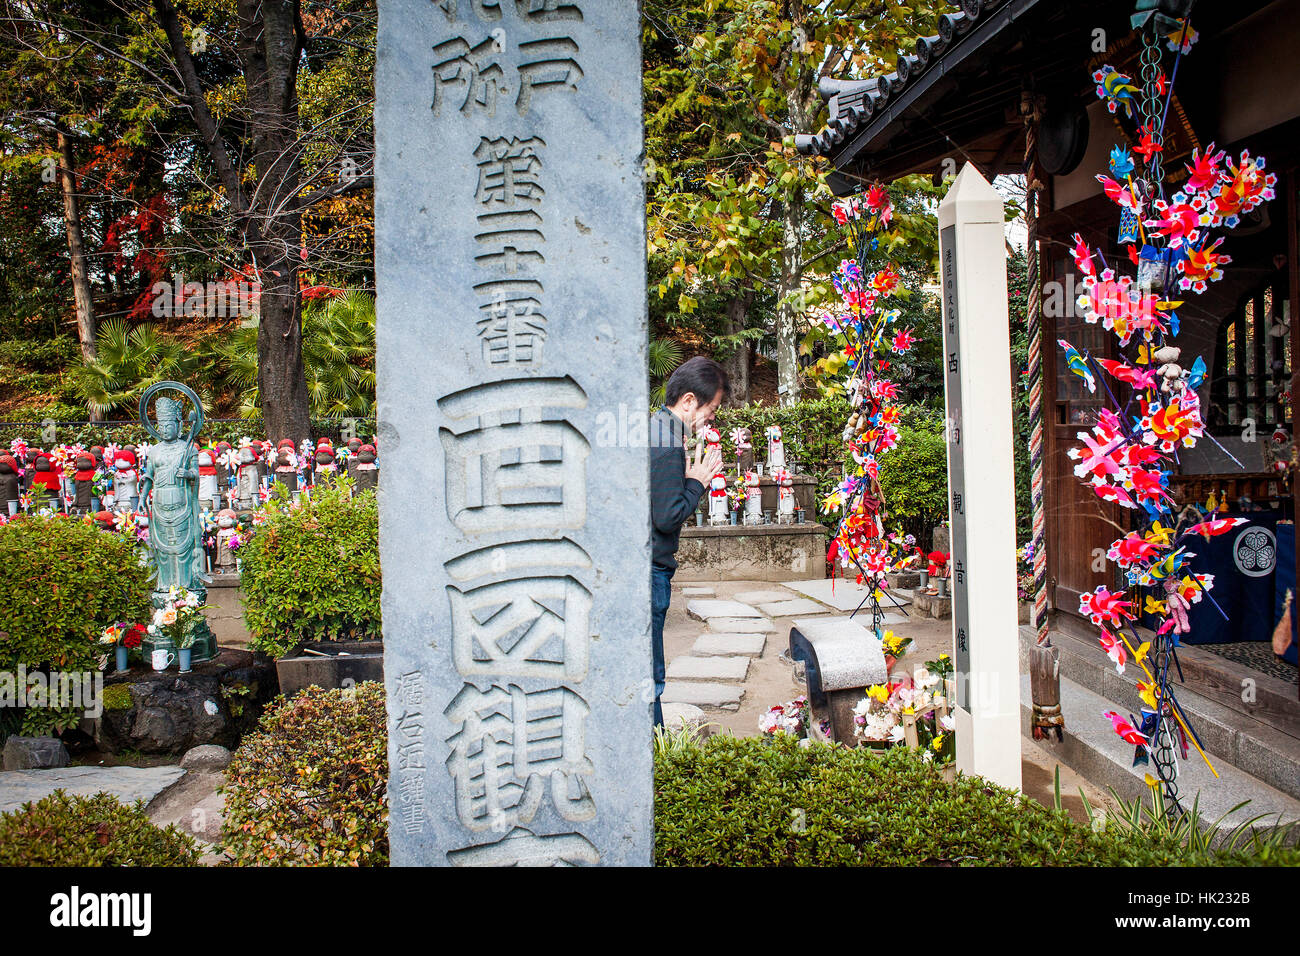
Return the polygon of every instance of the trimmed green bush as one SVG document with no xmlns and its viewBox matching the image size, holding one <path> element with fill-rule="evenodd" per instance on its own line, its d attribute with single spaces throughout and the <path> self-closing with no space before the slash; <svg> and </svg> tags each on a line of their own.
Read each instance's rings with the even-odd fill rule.
<svg viewBox="0 0 1300 956">
<path fill-rule="evenodd" d="M 382 587 L 378 546 L 378 510 L 376 496 L 368 491 L 353 497 L 346 478 L 340 477 L 336 486 L 317 485 L 310 499 L 292 506 L 283 485 L 275 484 L 275 493 L 267 505 L 268 519 L 254 529 L 250 539 L 238 552 L 242 560 L 241 586 L 247 623 L 256 649 L 280 657 L 301 640 L 381 639 L 380 599 Z"/>
<path fill-rule="evenodd" d="M 0 670 L 14 670 L 20 662 L 30 669 L 91 670 L 104 649 L 94 643 L 107 625 L 120 620 L 145 621 L 150 614 L 149 595 L 153 572 L 140 564 L 140 553 L 133 541 L 116 534 L 105 533 L 78 519 L 55 516 L 18 518 L 0 527 Z"/>
<path fill-rule="evenodd" d="M 657 865 L 716 866 L 895 866 L 937 865 L 1158 866 L 1254 862 L 1282 864 L 1300 862 L 1300 852 L 1275 850 L 1266 861 L 1241 854 L 1194 854 L 1173 839 L 1149 832 L 1139 839 L 1108 829 L 1098 832 L 977 777 L 962 777 L 950 784 L 916 752 L 894 747 L 881 756 L 870 750 L 817 745 L 804 748 L 792 736 L 779 734 L 772 740 L 715 736 L 702 743 L 662 748 L 655 766 L 655 861 Z"/>
<path fill-rule="evenodd" d="M 105 791 L 88 797 L 71 795 L 57 789 L 52 795 L 0 816 L 0 867 L 53 866 L 65 867 L 112 866 L 152 867 L 198 865 L 200 857 L 195 841 L 173 825 L 160 829 L 147 818 L 142 800 L 127 806 Z"/>
<path fill-rule="evenodd" d="M 1300 865 L 1300 850 L 1278 847 L 1209 853 L 1194 850 L 1159 827 L 1108 827 L 1100 832 L 974 776 L 948 782 L 916 752 L 896 747 L 884 753 L 824 745 L 805 747 L 788 734 L 773 738 L 716 736 L 699 743 L 688 734 L 658 733 L 654 743 L 655 865 L 703 866 L 978 865 L 1121 866 Z M 379 683 L 363 683 L 351 689 L 324 691 L 313 686 L 286 703 L 281 697 L 264 715 L 258 733 L 246 737 L 227 770 L 224 848 L 233 862 L 245 865 L 388 865 L 385 692 Z"/>
<path fill-rule="evenodd" d="M 890 528 L 898 527 L 917 536 L 919 546 L 928 553 L 931 545 L 930 529 L 948 519 L 947 450 L 941 419 L 918 419 L 900 427 L 897 446 L 879 458 L 879 479 L 888 510 L 888 524 Z"/>
<path fill-rule="evenodd" d="M 388 768 L 384 685 L 376 682 L 364 682 L 352 688 L 328 690 L 310 686 L 290 700 L 278 697 L 263 715 L 257 732 L 246 736 L 227 768 L 222 847 L 233 862 L 243 865 L 318 865 L 381 866 L 389 863 L 385 802 Z"/>
</svg>

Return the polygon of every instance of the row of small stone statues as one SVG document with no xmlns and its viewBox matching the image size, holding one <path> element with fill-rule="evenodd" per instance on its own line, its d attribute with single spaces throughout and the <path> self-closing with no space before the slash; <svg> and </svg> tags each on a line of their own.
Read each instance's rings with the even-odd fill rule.
<svg viewBox="0 0 1300 956">
<path fill-rule="evenodd" d="M 737 485 L 743 478 L 745 489 L 742 523 L 746 525 L 764 524 L 761 488 L 761 478 L 754 454 L 752 430 L 745 427 L 736 427 L 729 435 L 737 455 L 736 467 Z M 777 523 L 794 523 L 797 510 L 792 473 L 786 468 L 786 448 L 780 426 L 772 425 L 764 430 L 767 441 L 766 472 L 779 488 L 776 515 Z M 711 526 L 731 523 L 731 498 L 728 494 L 726 473 L 720 470 L 711 478 L 708 499 L 708 521 Z M 716 428 L 707 428 L 704 433 L 707 450 L 720 449 L 721 435 Z"/>
<path fill-rule="evenodd" d="M 256 508 L 271 480 L 286 484 L 291 492 L 331 479 L 343 467 L 360 491 L 377 487 L 378 466 L 376 445 L 353 438 L 336 450 L 328 439 L 297 444 L 286 438 L 274 446 L 268 441 L 243 438 L 237 448 L 227 441 L 197 450 L 199 501 L 219 508 L 222 497 L 233 507 L 245 511 Z M 50 451 L 28 446 L 20 439 L 12 443 L 9 454 L 0 454 L 0 507 L 15 515 L 23 495 L 64 501 L 69 510 L 98 511 L 102 507 L 118 511 L 137 510 L 140 474 L 148 456 L 148 446 L 60 446 Z"/>
<path fill-rule="evenodd" d="M 378 474 L 377 447 L 373 440 L 368 444 L 354 437 L 337 450 L 328 439 L 319 439 L 313 452 L 311 442 L 305 441 L 297 448 L 291 439 L 282 439 L 275 447 L 268 442 L 242 440 L 237 450 L 220 442 L 215 449 L 213 485 L 205 487 L 203 480 L 204 454 L 200 452 L 200 501 L 209 500 L 208 489 L 229 486 L 228 499 L 237 510 L 249 510 L 259 503 L 262 489 L 267 488 L 272 480 L 284 484 L 291 493 L 318 484 L 329 483 L 341 469 L 352 478 L 356 492 L 377 488 Z"/>
</svg>

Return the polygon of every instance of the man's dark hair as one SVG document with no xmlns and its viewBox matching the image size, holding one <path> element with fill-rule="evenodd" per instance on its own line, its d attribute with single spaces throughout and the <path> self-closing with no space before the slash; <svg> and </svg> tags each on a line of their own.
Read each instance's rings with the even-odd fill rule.
<svg viewBox="0 0 1300 956">
<path fill-rule="evenodd" d="M 667 406 L 674 406 L 686 393 L 693 393 L 702 405 L 707 405 L 721 389 L 724 399 L 729 396 L 729 382 L 727 374 L 720 364 L 709 358 L 702 356 L 696 356 L 683 363 L 672 373 L 665 387 L 665 397 Z"/>
</svg>

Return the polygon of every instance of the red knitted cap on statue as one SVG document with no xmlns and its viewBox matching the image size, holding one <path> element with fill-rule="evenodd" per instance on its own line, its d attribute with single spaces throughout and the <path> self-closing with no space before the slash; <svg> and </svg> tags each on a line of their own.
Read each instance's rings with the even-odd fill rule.
<svg viewBox="0 0 1300 956">
<path fill-rule="evenodd" d="M 116 455 L 114 461 L 115 466 L 117 462 L 126 461 L 133 467 L 136 466 L 137 462 L 136 456 L 133 451 L 121 450 Z"/>
</svg>

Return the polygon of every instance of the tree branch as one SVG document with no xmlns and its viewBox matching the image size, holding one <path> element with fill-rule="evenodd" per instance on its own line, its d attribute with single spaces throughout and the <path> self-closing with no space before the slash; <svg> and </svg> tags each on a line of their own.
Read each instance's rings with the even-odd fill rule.
<svg viewBox="0 0 1300 956">
<path fill-rule="evenodd" d="M 202 84 L 187 46 L 177 13 L 167 0 L 153 0 L 153 5 L 169 41 L 179 74 L 185 87 L 185 98 L 189 105 L 202 139 L 212 159 L 217 172 L 226 190 L 227 198 L 235 212 L 240 215 L 248 211 L 238 171 L 231 161 L 214 119 L 207 105 Z"/>
</svg>

